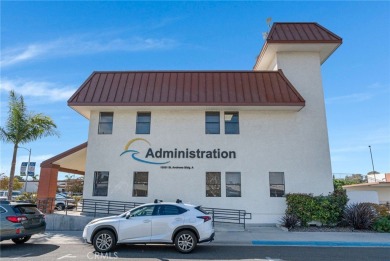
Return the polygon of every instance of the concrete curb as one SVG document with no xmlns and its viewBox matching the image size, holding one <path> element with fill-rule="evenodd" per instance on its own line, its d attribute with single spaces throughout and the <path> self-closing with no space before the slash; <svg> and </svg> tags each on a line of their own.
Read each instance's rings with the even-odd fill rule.
<svg viewBox="0 0 390 261">
<path fill-rule="evenodd" d="M 268 226 L 252 225 L 247 225 L 245 229 L 241 226 L 226 224 L 215 224 L 216 240 L 210 243 L 210 245 L 229 246 L 290 246 L 315 247 L 390 247 L 390 233 L 377 233 L 337 232 L 290 232 L 287 228 L 273 224 Z M 46 215 L 47 228 L 47 232 L 51 234 L 54 238 L 58 237 L 69 238 L 69 242 L 80 242 L 82 231 L 87 223 L 96 217 L 88 216 L 65 215 L 59 214 Z M 209 245 L 207 243 L 202 245 Z"/>
<path fill-rule="evenodd" d="M 89 223 L 90 221 L 94 219 L 94 217 L 80 216 L 65 215 L 59 214 L 50 214 L 45 216 L 46 222 L 46 231 L 79 231 L 84 229 L 85 225 Z"/>
<path fill-rule="evenodd" d="M 253 246 L 254 245 L 261 246 L 303 246 L 324 247 L 390 247 L 390 242 L 356 242 L 334 241 L 267 241 L 256 240 L 252 241 Z"/>
<path fill-rule="evenodd" d="M 215 241 L 208 243 L 203 243 L 202 246 L 253 246 L 251 247 L 265 246 L 272 247 L 277 246 L 306 247 L 349 247 L 347 248 L 361 247 L 374 248 L 372 247 L 390 248 L 390 235 L 380 234 L 376 237 L 366 238 L 368 237 L 361 238 L 358 242 L 356 235 L 352 238 L 347 235 L 343 236 L 341 232 L 337 238 L 333 237 L 324 232 L 321 239 L 313 235 L 309 232 L 297 235 L 291 234 L 280 230 L 276 233 L 271 233 L 266 231 L 260 232 L 249 231 L 241 232 L 217 232 L 216 239 Z M 52 240 L 68 244 L 76 244 L 83 243 L 81 230 L 73 230 L 71 231 L 47 231 L 47 233 L 35 235 L 34 238 L 39 241 L 49 242 Z"/>
</svg>

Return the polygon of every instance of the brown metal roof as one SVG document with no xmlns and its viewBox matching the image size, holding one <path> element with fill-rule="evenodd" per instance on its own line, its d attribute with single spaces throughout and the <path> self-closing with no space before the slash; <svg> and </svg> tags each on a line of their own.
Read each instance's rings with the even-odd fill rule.
<svg viewBox="0 0 390 261">
<path fill-rule="evenodd" d="M 59 171 L 64 172 L 83 175 L 86 173 L 82 170 L 78 170 L 73 168 L 72 169 L 64 167 L 65 166 L 58 165 L 58 162 L 69 156 L 73 156 L 71 155 L 79 152 L 87 148 L 88 144 L 88 142 L 79 145 L 59 154 L 42 162 L 40 165 L 41 168 L 50 168 L 54 167 L 58 169 Z M 85 167 L 85 163 L 82 167 L 84 169 Z"/>
<path fill-rule="evenodd" d="M 203 105 L 210 106 L 305 106 L 305 101 L 280 70 L 278 71 L 154 71 L 103 72 L 94 72 L 68 100 L 68 106 L 199 106 Z"/>
<path fill-rule="evenodd" d="M 315 22 L 303 23 L 284 23 L 278 22 L 273 24 L 271 29 L 264 44 L 253 68 L 255 70 L 260 70 L 269 69 L 272 61 L 274 59 L 275 53 L 282 52 L 293 52 L 295 51 L 300 52 L 305 51 L 319 52 L 321 64 L 323 64 L 328 58 L 342 43 L 342 38 L 341 38 L 327 29 Z"/>
<path fill-rule="evenodd" d="M 328 30 L 317 23 L 313 22 L 309 23 L 274 23 L 269 33 L 266 41 L 269 43 L 342 43 L 342 39 L 338 36 Z"/>
</svg>

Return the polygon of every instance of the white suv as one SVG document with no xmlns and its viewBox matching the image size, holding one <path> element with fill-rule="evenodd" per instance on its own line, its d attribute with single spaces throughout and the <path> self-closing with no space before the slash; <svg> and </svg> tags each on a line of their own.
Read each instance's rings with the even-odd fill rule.
<svg viewBox="0 0 390 261">
<path fill-rule="evenodd" d="M 6 190 L 1 190 L 0 193 L 0 200 L 8 200 L 8 191 Z M 18 197 L 22 195 L 23 194 L 19 191 L 13 191 L 12 194 L 12 200 L 17 200 Z"/>
<path fill-rule="evenodd" d="M 58 210 L 63 210 L 66 208 L 71 209 L 75 207 L 75 201 L 74 199 L 70 197 L 65 194 L 61 193 L 57 193 L 56 195 L 55 202 L 55 208 Z"/>
<path fill-rule="evenodd" d="M 184 204 L 178 200 L 177 203 L 168 203 L 164 202 L 145 204 L 130 210 L 118 216 L 107 217 L 96 219 L 87 224 L 83 232 L 83 237 L 87 243 L 93 244 L 96 251 L 104 253 L 112 250 L 117 244 L 126 243 L 161 243 L 174 244 L 178 251 L 184 253 L 188 253 L 192 251 L 198 243 L 211 242 L 214 238 L 214 230 L 212 221 L 212 217 L 199 206 Z"/>
</svg>

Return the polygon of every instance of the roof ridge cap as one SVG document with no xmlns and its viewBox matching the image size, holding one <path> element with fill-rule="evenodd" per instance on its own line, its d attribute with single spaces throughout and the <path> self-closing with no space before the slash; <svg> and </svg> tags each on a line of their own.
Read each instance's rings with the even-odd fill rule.
<svg viewBox="0 0 390 261">
<path fill-rule="evenodd" d="M 93 75 L 97 74 L 108 73 L 252 73 L 250 72 L 257 73 L 259 72 L 274 73 L 278 71 L 270 70 L 134 70 L 132 71 L 97 71 L 93 72 L 90 77 Z"/>
<path fill-rule="evenodd" d="M 310 24 L 308 23 L 314 24 L 318 24 L 318 22 L 275 22 L 272 24 Z"/>
</svg>

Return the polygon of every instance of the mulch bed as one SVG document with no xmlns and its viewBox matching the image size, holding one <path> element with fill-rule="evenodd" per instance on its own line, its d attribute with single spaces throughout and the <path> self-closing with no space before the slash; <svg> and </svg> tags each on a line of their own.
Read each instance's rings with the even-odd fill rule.
<svg viewBox="0 0 390 261">
<path fill-rule="evenodd" d="M 307 227 L 296 227 L 292 229 L 288 230 L 291 232 L 346 232 L 373 233 L 379 233 L 373 230 L 360 230 L 354 229 L 351 227 L 328 227 L 324 226 L 320 227 L 314 226 L 311 226 Z"/>
</svg>

